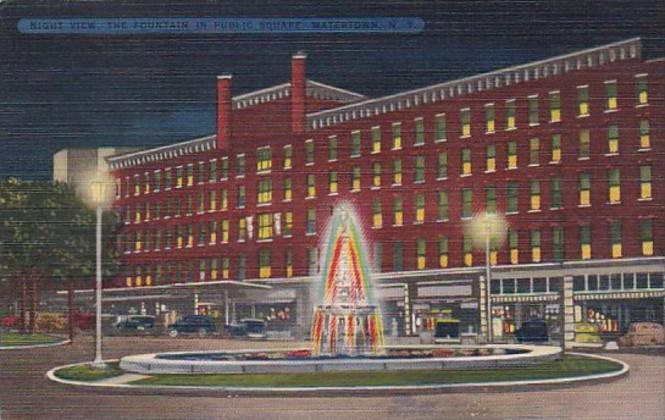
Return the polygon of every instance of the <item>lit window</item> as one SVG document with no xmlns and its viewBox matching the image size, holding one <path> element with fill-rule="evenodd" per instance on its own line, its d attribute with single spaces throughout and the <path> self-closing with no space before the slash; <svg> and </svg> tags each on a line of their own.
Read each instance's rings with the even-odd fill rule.
<svg viewBox="0 0 665 420">
<path fill-rule="evenodd" d="M 394 150 L 401 149 L 402 145 L 401 128 L 401 123 L 397 122 L 392 124 L 392 149 Z"/>
<path fill-rule="evenodd" d="M 203 191 L 199 191 L 198 193 L 197 200 L 197 212 L 199 212 L 200 213 L 205 211 L 205 195 Z"/>
<path fill-rule="evenodd" d="M 331 161 L 336 161 L 338 157 L 338 144 L 337 137 L 335 136 L 330 136 L 328 140 L 329 140 L 329 148 L 328 152 L 329 152 L 328 160 Z"/>
<path fill-rule="evenodd" d="M 245 162 L 246 164 L 245 156 L 244 154 L 240 154 L 236 156 L 236 175 L 237 177 L 241 177 L 245 175 Z"/>
<path fill-rule="evenodd" d="M 636 101 L 637 105 L 644 105 L 648 103 L 648 87 L 647 78 L 645 74 L 644 76 L 640 76 L 636 77 L 635 81 L 636 91 Z"/>
<path fill-rule="evenodd" d="M 560 177 L 556 177 L 551 179 L 551 209 L 560 209 L 563 207 L 562 188 L 562 181 Z"/>
<path fill-rule="evenodd" d="M 181 188 L 183 185 L 183 168 L 181 167 L 177 167 L 176 170 L 176 188 Z"/>
<path fill-rule="evenodd" d="M 581 259 L 586 260 L 591 258 L 591 225 L 582 225 L 579 232 L 580 238 L 580 247 Z"/>
<path fill-rule="evenodd" d="M 292 199 L 292 179 L 289 177 L 283 179 L 283 200 L 286 201 L 291 201 Z"/>
<path fill-rule="evenodd" d="M 579 150 L 578 159 L 588 159 L 590 156 L 590 133 L 588 129 L 584 129 L 579 132 Z"/>
<path fill-rule="evenodd" d="M 446 114 L 439 114 L 435 116 L 435 138 L 437 142 L 446 140 L 447 136 L 446 119 Z"/>
<path fill-rule="evenodd" d="M 528 98 L 528 119 L 529 125 L 537 125 L 539 122 L 539 100 L 538 96 L 532 96 Z"/>
<path fill-rule="evenodd" d="M 271 239 L 273 235 L 273 213 L 264 213 L 258 215 L 258 239 L 261 240 Z"/>
<path fill-rule="evenodd" d="M 560 92 L 556 91 L 557 92 L 550 92 L 549 96 L 550 114 L 550 122 L 557 122 L 561 121 L 561 103 Z"/>
<path fill-rule="evenodd" d="M 564 232 L 563 227 L 557 226 L 552 228 L 552 251 L 553 255 L 552 256 L 554 261 L 564 261 Z"/>
<path fill-rule="evenodd" d="M 463 266 L 469 267 L 473 265 L 473 243 L 471 235 L 463 234 Z"/>
<path fill-rule="evenodd" d="M 496 146 L 492 145 L 488 145 L 486 148 L 486 172 L 494 172 L 496 169 Z"/>
<path fill-rule="evenodd" d="M 259 278 L 269 278 L 271 275 L 271 253 L 269 249 L 260 249 L 259 252 Z"/>
<path fill-rule="evenodd" d="M 446 179 L 448 174 L 448 163 L 447 152 L 439 152 L 438 155 L 438 162 L 437 179 Z"/>
<path fill-rule="evenodd" d="M 194 171 L 193 164 L 188 164 L 187 169 L 187 186 L 193 186 L 194 182 Z"/>
<path fill-rule="evenodd" d="M 489 186 L 485 188 L 486 208 L 486 213 L 491 214 L 496 214 L 496 188 L 493 186 Z"/>
<path fill-rule="evenodd" d="M 228 209 L 228 189 L 221 189 L 220 192 L 220 210 L 224 211 Z"/>
<path fill-rule="evenodd" d="M 608 174 L 609 199 L 610 204 L 620 203 L 621 199 L 620 180 L 620 173 L 619 169 L 611 169 Z"/>
<path fill-rule="evenodd" d="M 200 184 L 206 181 L 206 177 L 205 162 L 199 162 L 198 165 L 198 171 L 196 177 L 198 183 Z"/>
<path fill-rule="evenodd" d="M 209 223 L 209 229 L 208 227 L 209 233 L 209 243 L 212 244 L 216 244 L 217 240 L 218 224 L 218 222 L 214 221 L 210 222 Z"/>
<path fill-rule="evenodd" d="M 188 224 L 186 228 L 187 232 L 187 244 L 186 246 L 190 248 L 193 246 L 194 242 L 193 232 L 193 228 L 191 224 L 189 226 Z"/>
<path fill-rule="evenodd" d="M 639 139 L 640 149 L 648 149 L 651 147 L 650 138 L 650 127 L 649 120 L 641 120 L 639 124 Z"/>
<path fill-rule="evenodd" d="M 652 198 L 652 173 L 651 166 L 640 166 L 640 199 L 647 200 Z"/>
<path fill-rule="evenodd" d="M 448 220 L 449 216 L 448 192 L 439 192 L 438 197 L 439 195 L 438 208 L 438 221 L 444 221 Z"/>
<path fill-rule="evenodd" d="M 560 163 L 562 155 L 561 146 L 561 134 L 553 134 L 551 141 L 551 163 Z"/>
<path fill-rule="evenodd" d="M 530 231 L 531 243 L 531 256 L 532 262 L 536 263 L 541 261 L 541 234 L 540 230 L 534 230 L 536 229 Z"/>
<path fill-rule="evenodd" d="M 164 173 L 165 190 L 170 190 L 172 187 L 172 173 L 171 169 L 167 169 Z"/>
<path fill-rule="evenodd" d="M 285 145 L 283 148 L 284 157 L 283 158 L 283 167 L 286 171 L 286 169 L 291 169 L 293 164 L 293 150 L 291 145 Z"/>
<path fill-rule="evenodd" d="M 516 159 L 518 158 L 517 153 L 517 143 L 515 142 L 509 142 L 507 148 L 507 169 L 516 169 L 517 167 L 518 160 Z"/>
<path fill-rule="evenodd" d="M 141 207 L 138 205 L 136 205 L 135 208 L 135 217 L 134 222 L 136 223 L 140 223 L 142 219 L 141 218 Z"/>
<path fill-rule="evenodd" d="M 218 259 L 213 257 L 210 261 L 210 279 L 214 281 L 218 279 Z"/>
<path fill-rule="evenodd" d="M 605 109 L 609 111 L 616 110 L 618 106 L 617 99 L 617 85 L 616 81 L 605 81 Z"/>
<path fill-rule="evenodd" d="M 354 167 L 352 170 L 351 191 L 359 191 L 361 187 L 361 172 L 360 167 Z"/>
<path fill-rule="evenodd" d="M 293 276 L 293 251 L 290 247 L 285 250 L 285 255 L 286 277 L 289 278 Z"/>
<path fill-rule="evenodd" d="M 473 212 L 472 204 L 473 194 L 471 188 L 462 188 L 462 211 L 461 218 L 468 218 L 472 217 L 472 210 Z"/>
<path fill-rule="evenodd" d="M 508 240 L 509 250 L 510 264 L 514 265 L 519 264 L 519 242 L 518 231 L 511 228 L 508 232 Z"/>
<path fill-rule="evenodd" d="M 617 125 L 614 124 L 609 126 L 607 131 L 608 149 L 608 154 L 617 154 L 619 151 L 619 130 Z"/>
<path fill-rule="evenodd" d="M 462 165 L 461 172 L 462 170 L 462 175 L 470 175 L 472 171 L 471 154 L 471 149 L 466 148 L 461 150 L 461 159 Z"/>
<path fill-rule="evenodd" d="M 316 233 L 316 210 L 314 209 L 307 209 L 306 216 L 306 232 L 308 235 L 312 235 Z"/>
<path fill-rule="evenodd" d="M 227 179 L 229 174 L 229 162 L 228 157 L 222 157 L 220 161 L 220 175 L 222 180 Z"/>
<path fill-rule="evenodd" d="M 446 237 L 442 237 L 440 238 L 439 239 L 439 266 L 440 268 L 444 268 L 448 267 L 448 261 L 449 263 L 448 254 L 448 238 Z"/>
<path fill-rule="evenodd" d="M 469 137 L 471 134 L 471 116 L 470 109 L 462 109 L 460 112 L 461 133 L 461 137 Z"/>
<path fill-rule="evenodd" d="M 372 227 L 375 228 L 381 228 L 382 226 L 382 214 L 381 203 L 379 199 L 374 199 L 372 203 Z"/>
<path fill-rule="evenodd" d="M 381 186 L 381 164 L 375 161 L 372 165 L 372 187 L 377 188 Z"/>
<path fill-rule="evenodd" d="M 245 186 L 241 185 L 239 185 L 237 191 L 237 203 L 236 207 L 239 208 L 244 208 L 246 203 Z"/>
<path fill-rule="evenodd" d="M 419 271 L 425 269 L 426 265 L 426 242 L 422 239 L 418 239 L 416 242 L 416 267 Z"/>
<path fill-rule="evenodd" d="M 285 237 L 289 237 L 292 235 L 293 225 L 293 213 L 291 212 L 285 212 L 284 215 L 283 236 Z"/>
<path fill-rule="evenodd" d="M 511 130 L 516 128 L 516 119 L 515 100 L 509 100 L 507 101 L 506 102 L 506 129 Z"/>
<path fill-rule="evenodd" d="M 615 220 L 610 222 L 610 234 L 611 256 L 613 258 L 622 258 L 622 230 L 621 221 Z"/>
<path fill-rule="evenodd" d="M 590 174 L 586 173 L 581 173 L 579 176 L 579 206 L 590 206 L 591 204 L 590 200 L 591 188 L 591 178 Z"/>
<path fill-rule="evenodd" d="M 228 257 L 222 257 L 221 262 L 222 260 L 222 278 L 225 279 L 229 279 L 230 275 L 230 258 Z"/>
<path fill-rule="evenodd" d="M 486 133 L 494 133 L 495 131 L 495 111 L 494 104 L 489 104 L 485 105 L 485 117 Z"/>
<path fill-rule="evenodd" d="M 272 199 L 272 181 L 269 179 L 265 179 L 258 182 L 257 191 L 257 204 L 267 204 L 271 203 Z"/>
<path fill-rule="evenodd" d="M 381 150 L 381 130 L 379 126 L 376 126 L 371 128 L 372 149 L 372 153 L 379 153 Z"/>
<path fill-rule="evenodd" d="M 150 185 L 151 187 L 150 180 L 150 175 L 147 171 L 144 175 L 144 193 L 148 194 L 149 192 L 150 194 Z"/>
<path fill-rule="evenodd" d="M 240 242 L 245 241 L 247 232 L 247 220 L 243 217 L 242 217 L 238 219 L 238 234 L 237 240 Z"/>
<path fill-rule="evenodd" d="M 316 192 L 315 175 L 313 174 L 307 174 L 306 178 L 306 182 L 307 188 L 306 198 L 313 198 L 316 196 Z"/>
<path fill-rule="evenodd" d="M 186 198 L 186 215 L 188 215 L 188 216 L 192 214 L 193 204 L 193 198 L 191 194 L 188 194 Z"/>
<path fill-rule="evenodd" d="M 415 161 L 415 177 L 414 182 L 419 183 L 424 182 L 425 178 L 425 160 L 424 156 L 416 156 Z"/>
<path fill-rule="evenodd" d="M 359 157 L 361 154 L 361 136 L 360 131 L 353 131 L 351 134 L 351 157 Z"/>
<path fill-rule="evenodd" d="M 393 184 L 396 185 L 401 185 L 402 183 L 402 163 L 400 159 L 397 159 L 393 160 Z"/>
<path fill-rule="evenodd" d="M 490 241 L 490 256 L 489 254 L 490 260 L 490 265 L 495 266 L 497 265 L 498 259 L 498 252 L 499 246 L 497 238 L 491 236 Z"/>
<path fill-rule="evenodd" d="M 423 145 L 425 142 L 425 134 L 424 121 L 422 117 L 419 117 L 414 120 L 415 135 L 415 139 L 414 144 L 416 146 Z"/>
<path fill-rule="evenodd" d="M 538 138 L 531 138 L 529 141 L 529 165 L 535 166 L 540 164 L 540 142 Z"/>
<path fill-rule="evenodd" d="M 338 192 L 338 175 L 337 171 L 332 171 L 330 172 L 329 173 L 329 194 L 337 194 Z"/>
<path fill-rule="evenodd" d="M 654 253 L 653 230 L 653 219 L 644 219 L 640 221 L 640 236 L 642 252 L 642 255 L 647 256 L 652 256 Z"/>
<path fill-rule="evenodd" d="M 205 245 L 208 235 L 207 228 L 207 224 L 201 222 L 198 224 L 197 245 L 201 246 Z"/>
<path fill-rule="evenodd" d="M 540 210 L 541 206 L 541 200 L 540 181 L 536 180 L 530 180 L 530 210 L 535 211 Z"/>
<path fill-rule="evenodd" d="M 402 226 L 403 224 L 403 205 L 401 196 L 396 196 L 394 199 L 393 207 L 394 221 L 394 225 L 397 226 Z"/>
<path fill-rule="evenodd" d="M 578 116 L 585 116 L 589 115 L 589 95 L 588 86 L 577 86 L 577 96 Z"/>
<path fill-rule="evenodd" d="M 153 177 L 153 191 L 157 192 L 161 190 L 161 178 L 162 172 L 160 171 L 155 171 Z M 119 198 L 119 193 L 118 196 Z"/>
<path fill-rule="evenodd" d="M 140 232 L 136 232 L 135 241 L 135 252 L 140 252 L 142 248 L 142 232 L 138 231 Z"/>
<path fill-rule="evenodd" d="M 208 192 L 208 206 L 210 211 L 216 211 L 217 209 L 217 202 L 216 191 L 213 190 Z"/>
<path fill-rule="evenodd" d="M 508 182 L 507 187 L 507 201 L 506 212 L 510 214 L 518 212 L 518 184 L 515 182 Z"/>
<path fill-rule="evenodd" d="M 305 163 L 306 165 L 310 165 L 314 164 L 314 143 L 312 139 L 310 139 L 305 141 Z"/>
<path fill-rule="evenodd" d="M 257 149 L 257 172 L 269 171 L 272 167 L 272 151 L 271 147 L 267 146 L 268 147 L 261 147 Z"/>
<path fill-rule="evenodd" d="M 424 193 L 417 193 L 415 199 L 415 223 L 423 223 L 425 219 L 425 197 Z"/>
</svg>

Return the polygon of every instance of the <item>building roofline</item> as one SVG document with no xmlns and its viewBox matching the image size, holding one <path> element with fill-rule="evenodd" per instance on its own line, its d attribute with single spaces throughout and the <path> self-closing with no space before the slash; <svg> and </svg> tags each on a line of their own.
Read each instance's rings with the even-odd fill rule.
<svg viewBox="0 0 665 420">
<path fill-rule="evenodd" d="M 457 97 L 528 81 L 562 74 L 574 70 L 579 70 L 620 60 L 641 58 L 641 39 L 636 37 L 620 41 L 514 66 L 423 87 L 351 104 L 307 114 L 307 129 L 315 129 L 404 109 L 424 103 L 440 101 L 450 97 Z"/>
</svg>

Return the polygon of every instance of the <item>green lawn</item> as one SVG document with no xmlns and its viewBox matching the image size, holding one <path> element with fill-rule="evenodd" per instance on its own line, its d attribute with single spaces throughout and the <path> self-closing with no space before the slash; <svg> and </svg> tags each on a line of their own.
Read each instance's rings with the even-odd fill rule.
<svg viewBox="0 0 665 420">
<path fill-rule="evenodd" d="M 11 346 L 22 346 L 57 343 L 63 340 L 62 338 L 51 336 L 44 334 L 24 334 L 8 332 L 0 332 L 0 347 Z"/>
<path fill-rule="evenodd" d="M 216 374 L 184 375 L 158 375 L 133 382 L 131 384 L 150 385 L 165 385 L 259 387 L 305 387 L 328 386 L 383 386 L 394 385 L 399 386 L 445 384 L 459 384 L 475 382 L 487 382 L 558 378 L 602 373 L 620 370 L 621 364 L 582 356 L 568 355 L 559 360 L 548 362 L 535 366 L 509 368 L 505 369 L 429 370 L 366 372 L 325 372 L 294 374 Z"/>
<path fill-rule="evenodd" d="M 81 381 L 94 381 L 118 376 L 124 373 L 119 367 L 119 362 L 107 363 L 106 369 L 96 369 L 88 364 L 74 366 L 58 370 L 57 370 L 54 375 L 62 379 Z"/>
</svg>

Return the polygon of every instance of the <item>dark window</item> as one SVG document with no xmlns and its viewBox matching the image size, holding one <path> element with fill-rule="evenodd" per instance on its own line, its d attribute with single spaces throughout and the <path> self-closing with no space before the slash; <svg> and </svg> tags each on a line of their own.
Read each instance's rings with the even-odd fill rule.
<svg viewBox="0 0 665 420">
<path fill-rule="evenodd" d="M 621 273 L 611 274 L 611 289 L 614 290 L 620 290 L 622 289 L 621 280 Z"/>
<path fill-rule="evenodd" d="M 520 293 L 530 293 L 531 289 L 530 280 L 529 278 L 522 278 L 517 280 L 517 292 Z"/>
<path fill-rule="evenodd" d="M 546 279 L 544 278 L 534 278 L 533 281 L 533 292 L 536 293 L 543 293 L 547 291 L 546 284 Z"/>
<path fill-rule="evenodd" d="M 550 278 L 549 279 L 549 292 L 560 292 L 562 289 L 562 278 L 560 277 L 552 277 Z"/>
<path fill-rule="evenodd" d="M 491 283 L 491 294 L 499 294 L 500 292 L 500 284 L 501 280 L 492 280 Z"/>
<path fill-rule="evenodd" d="M 598 276 L 594 275 L 590 275 L 587 277 L 588 289 L 590 291 L 594 291 L 598 290 Z"/>
<path fill-rule="evenodd" d="M 403 269 L 403 246 L 402 242 L 395 242 L 394 246 L 393 255 L 393 270 L 396 271 L 402 271 Z"/>
<path fill-rule="evenodd" d="M 624 289 L 629 290 L 634 289 L 634 274 L 632 273 L 625 273 L 624 276 Z"/>
<path fill-rule="evenodd" d="M 585 289 L 585 280 L 584 276 L 574 276 L 573 279 L 573 287 L 574 291 L 584 291 Z"/>
<path fill-rule="evenodd" d="M 515 279 L 504 279 L 503 282 L 503 293 L 506 294 L 511 294 L 515 293 Z"/>
<path fill-rule="evenodd" d="M 601 275 L 600 277 L 599 290 L 609 290 L 609 276 L 607 275 Z"/>
<path fill-rule="evenodd" d="M 655 288 L 663 288 L 663 273 L 650 273 L 650 288 L 654 289 Z"/>
<path fill-rule="evenodd" d="M 637 288 L 640 289 L 644 289 L 648 288 L 648 273 L 637 273 Z"/>
</svg>

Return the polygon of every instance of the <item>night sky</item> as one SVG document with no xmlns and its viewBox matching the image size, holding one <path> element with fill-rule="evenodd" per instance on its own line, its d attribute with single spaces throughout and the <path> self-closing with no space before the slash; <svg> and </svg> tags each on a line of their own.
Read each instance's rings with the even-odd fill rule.
<svg viewBox="0 0 665 420">
<path fill-rule="evenodd" d="M 342 0 L 312 4 L 274 0 L 275 7 L 261 3 L 206 0 L 156 1 L 123 0 L 107 1 L 0 1 L 0 177 L 15 176 L 26 179 L 49 179 L 52 174 L 52 153 L 66 147 L 153 145 L 171 143 L 214 132 L 216 74 L 233 73 L 234 95 L 288 81 L 291 54 L 300 49 L 308 52 L 308 78 L 375 97 L 638 36 L 643 39 L 643 57 L 650 58 L 665 56 L 665 3 L 661 1 L 478 1 L 451 1 L 441 2 L 407 1 L 365 2 Z M 420 34 L 355 34 L 153 35 L 109 36 L 71 35 L 24 35 L 16 30 L 17 19 L 28 17 L 131 17 L 148 17 L 314 17 L 389 16 L 422 17 L 426 29 Z"/>
</svg>

